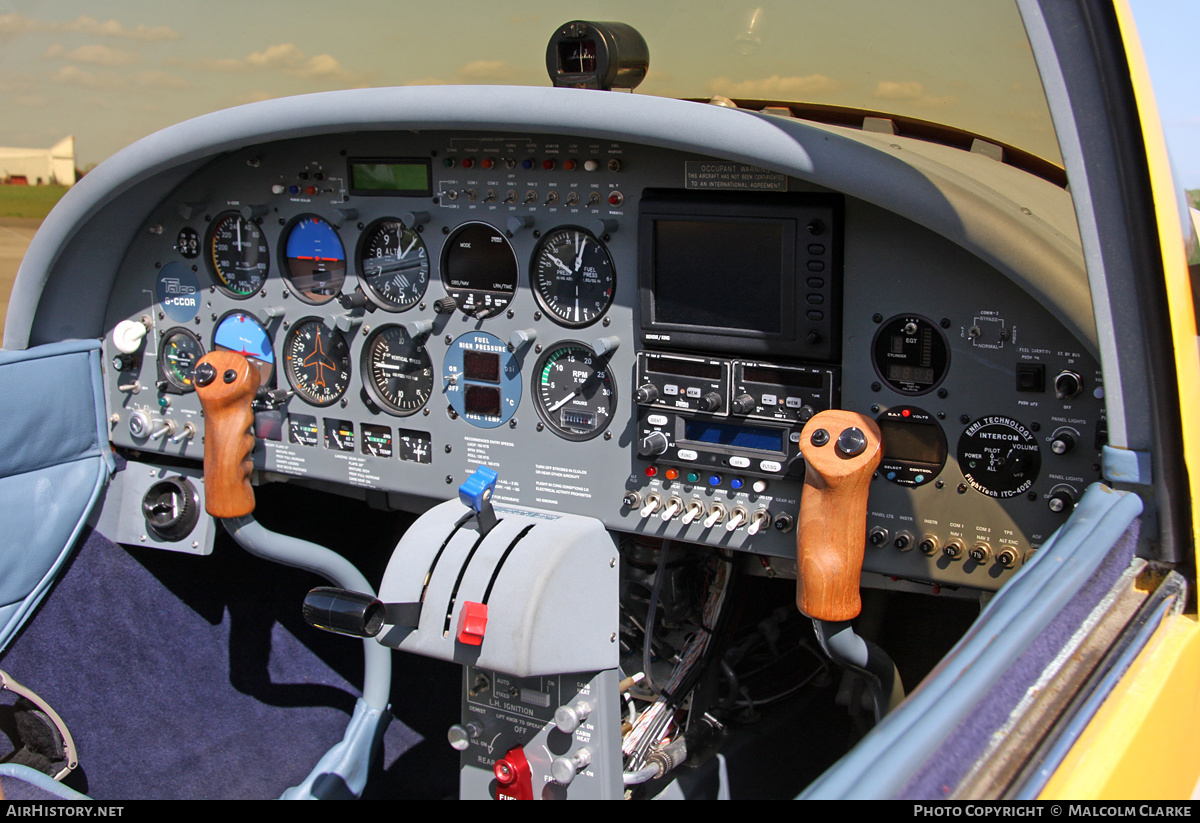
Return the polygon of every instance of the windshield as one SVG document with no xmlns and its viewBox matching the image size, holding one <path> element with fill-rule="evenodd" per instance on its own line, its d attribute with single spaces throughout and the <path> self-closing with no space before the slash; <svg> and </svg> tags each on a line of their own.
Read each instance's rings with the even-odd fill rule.
<svg viewBox="0 0 1200 823">
<path fill-rule="evenodd" d="M 528 0 L 515 7 L 474 0 L 433 3 L 322 3 L 275 0 L 105 4 L 101 17 L 83 0 L 0 4 L 0 104 L 8 115 L 0 120 L 0 145 L 46 147 L 74 134 L 78 167 L 87 168 L 140 137 L 176 122 L 211 111 L 262 99 L 343 88 L 429 84 L 547 84 L 545 46 L 557 25 L 575 19 L 622 21 L 639 29 L 650 47 L 650 71 L 636 93 L 689 98 L 727 97 L 844 106 L 937 122 L 986 136 L 1059 164 L 1060 160 L 1046 103 L 1017 10 L 1011 0 L 928 0 L 887 4 L 872 0 L 756 2 L 573 2 Z"/>
</svg>

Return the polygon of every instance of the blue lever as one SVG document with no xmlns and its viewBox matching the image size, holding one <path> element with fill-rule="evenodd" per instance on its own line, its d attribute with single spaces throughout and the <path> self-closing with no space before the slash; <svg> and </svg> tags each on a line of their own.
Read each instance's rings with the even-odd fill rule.
<svg viewBox="0 0 1200 823">
<path fill-rule="evenodd" d="M 497 520 L 490 502 L 491 497 L 497 483 L 498 473 L 494 470 L 486 466 L 479 466 L 472 476 L 459 486 L 458 493 L 461 502 L 476 513 L 476 518 L 482 533 L 486 534 L 496 524 Z"/>
</svg>

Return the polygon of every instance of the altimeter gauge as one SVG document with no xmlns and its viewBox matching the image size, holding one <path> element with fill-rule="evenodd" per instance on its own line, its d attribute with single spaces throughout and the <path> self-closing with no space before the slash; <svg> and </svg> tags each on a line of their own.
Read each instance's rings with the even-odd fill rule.
<svg viewBox="0 0 1200 823">
<path fill-rule="evenodd" d="M 415 306 L 425 294 L 430 274 L 430 264 L 426 248 L 419 234 L 397 219 L 385 218 L 374 223 L 365 230 L 360 241 L 358 255 L 360 275 L 367 290 L 386 311 L 402 311 Z"/>
</svg>

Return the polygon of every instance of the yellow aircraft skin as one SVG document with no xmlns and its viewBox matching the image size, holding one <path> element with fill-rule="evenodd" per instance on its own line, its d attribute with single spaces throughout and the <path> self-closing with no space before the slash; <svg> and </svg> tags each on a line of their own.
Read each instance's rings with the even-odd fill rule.
<svg viewBox="0 0 1200 823">
<path fill-rule="evenodd" d="M 1131 799 L 1174 799 L 1194 797 L 1200 775 L 1200 747 L 1195 746 L 1192 731 L 1200 726 L 1200 626 L 1194 613 L 1167 616 L 1046 785 L 1040 797 L 1044 800 L 1091 798 L 1106 800 Z M 1139 112 L 1168 298 L 1181 409 L 1200 409 L 1200 358 L 1193 298 L 1185 250 L 1194 232 L 1181 222 L 1180 193 L 1173 178 L 1162 127 L 1145 60 L 1128 3 L 1120 0 L 1115 5 Z M 1200 416 L 1183 412 L 1181 416 L 1187 466 L 1200 466 Z M 1200 478 L 1194 470 L 1189 477 L 1191 500 L 1200 500 Z M 1193 543 L 1200 546 L 1200 523 L 1193 505 Z"/>
</svg>

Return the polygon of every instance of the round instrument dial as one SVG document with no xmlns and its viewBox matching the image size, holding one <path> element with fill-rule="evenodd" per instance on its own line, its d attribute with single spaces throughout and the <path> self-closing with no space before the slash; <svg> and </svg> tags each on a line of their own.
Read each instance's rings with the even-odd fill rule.
<svg viewBox="0 0 1200 823">
<path fill-rule="evenodd" d="M 568 226 L 551 230 L 539 242 L 534 252 L 531 268 L 535 297 L 549 318 L 560 325 L 576 328 L 587 326 L 599 319 L 608 309 L 613 300 L 615 281 L 614 267 L 611 258 L 602 242 L 583 228 Z"/>
<path fill-rule="evenodd" d="M 285 338 L 284 349 L 284 370 L 292 387 L 301 398 L 315 406 L 328 406 L 338 401 L 349 387 L 351 374 L 350 349 L 341 333 L 327 326 L 318 318 L 305 318 L 294 325 Z"/>
<path fill-rule="evenodd" d="M 360 240 L 358 254 L 359 270 L 365 286 L 385 310 L 398 311 L 409 309 L 418 303 L 425 294 L 430 274 L 430 265 L 426 248 L 419 234 L 397 219 L 385 218 L 374 223 L 365 230 Z"/>
<path fill-rule="evenodd" d="M 203 345 L 198 337 L 189 330 L 177 327 L 168 331 L 162 338 L 158 353 L 158 364 L 160 376 L 169 387 L 179 392 L 187 392 L 194 390 L 193 371 L 196 363 L 205 353 Z"/>
<path fill-rule="evenodd" d="M 301 299 L 314 304 L 321 304 L 329 301 L 339 294 L 344 283 L 346 264 L 344 248 L 334 228 L 322 218 L 309 214 L 296 219 L 285 231 L 285 238 L 283 247 L 284 273 Z"/>
<path fill-rule="evenodd" d="M 244 218 L 236 211 L 228 211 L 218 215 L 211 223 L 206 239 L 206 260 L 219 288 L 230 296 L 241 299 L 257 293 L 264 286 L 269 266 L 269 254 L 267 242 L 261 228 L 252 221 Z"/>
<path fill-rule="evenodd" d="M 617 400 L 615 384 L 606 359 L 597 355 L 585 344 L 574 342 L 565 342 L 547 350 L 538 360 L 533 377 L 533 394 L 537 413 L 554 433 L 568 440 L 581 441 L 592 439 L 607 428 L 614 414 Z"/>
<path fill-rule="evenodd" d="M 950 363 L 950 351 L 944 335 L 936 323 L 918 315 L 899 315 L 883 323 L 875 335 L 872 351 L 873 363 L 878 374 L 894 391 L 912 396 L 924 394 L 936 388 L 946 377 Z"/>
<path fill-rule="evenodd" d="M 365 342 L 362 355 L 362 369 L 368 394 L 387 412 L 401 416 L 411 415 L 424 407 L 432 394 L 434 379 L 431 361 L 425 347 L 414 342 L 405 329 L 398 325 L 388 325 L 376 329 Z"/>
<path fill-rule="evenodd" d="M 260 386 L 273 385 L 274 357 L 273 348 L 269 334 L 259 321 L 247 313 L 236 309 L 226 314 L 217 322 L 213 336 L 213 348 L 217 350 L 229 350 L 239 353 L 256 364 L 260 374 Z"/>
<path fill-rule="evenodd" d="M 514 251 L 503 233 L 491 225 L 483 223 L 467 223 L 455 230 L 444 244 L 441 269 L 444 288 L 465 314 L 481 319 L 497 315 L 509 305 L 518 285 L 518 264 Z"/>
<path fill-rule="evenodd" d="M 1029 429 L 1014 419 L 999 415 L 981 417 L 968 425 L 961 436 L 958 444 L 957 459 L 965 480 L 975 489 L 990 497 L 1004 499 L 1015 497 L 1028 491 L 1036 480 L 1040 470 L 1040 449 L 1036 439 Z"/>
</svg>

